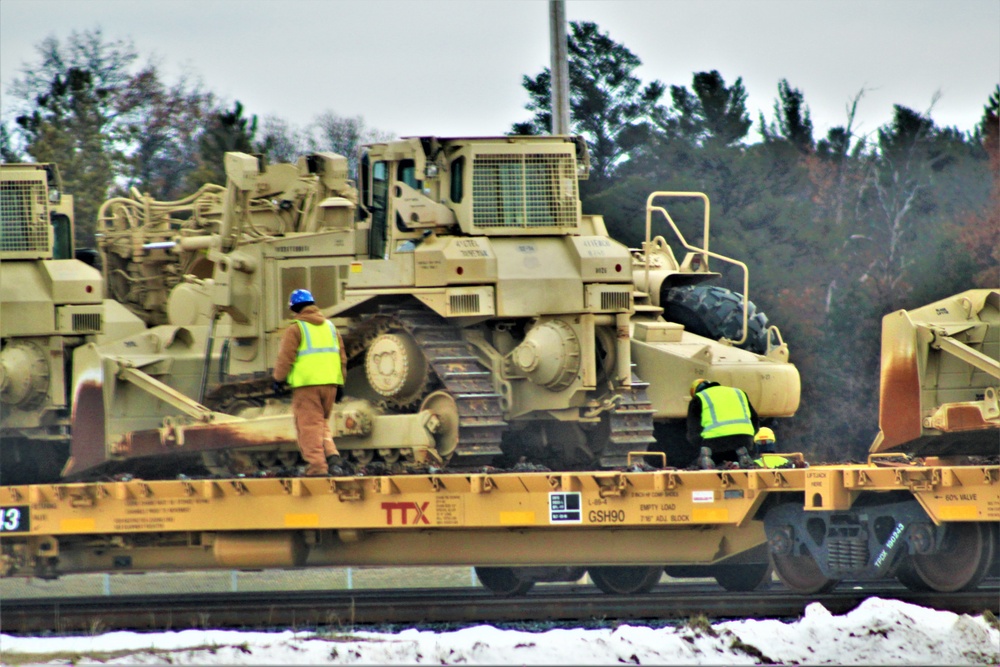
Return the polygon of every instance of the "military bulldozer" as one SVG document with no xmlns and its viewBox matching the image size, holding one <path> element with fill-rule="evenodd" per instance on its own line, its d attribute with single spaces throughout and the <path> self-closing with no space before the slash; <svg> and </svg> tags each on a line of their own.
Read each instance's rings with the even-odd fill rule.
<svg viewBox="0 0 1000 667">
<path fill-rule="evenodd" d="M 563 469 L 625 466 L 632 451 L 661 450 L 670 465 L 683 465 L 683 428 L 692 380 L 701 376 L 745 389 L 763 419 L 791 416 L 799 404 L 799 377 L 779 332 L 749 302 L 747 266 L 709 250 L 709 200 L 699 193 L 653 193 L 646 204 L 646 241 L 632 250 L 609 236 L 601 215 L 582 215 L 577 182 L 588 176 L 589 160 L 584 142 L 568 137 L 418 138 L 364 146 L 356 185 L 347 179 L 347 159 L 327 152 L 303 157 L 295 164 L 267 165 L 256 155 L 226 154 L 226 188 L 206 188 L 184 201 L 158 204 L 135 194 L 102 207 L 102 251 L 110 290 L 151 326 L 140 334 L 80 350 L 73 360 L 78 419 L 73 428 L 73 474 L 112 469 L 125 461 L 149 463 L 146 474 L 171 457 L 200 462 L 215 471 L 244 471 L 293 464 L 297 455 L 287 398 L 274 393 L 270 377 L 282 331 L 291 321 L 285 302 L 292 289 L 307 288 L 345 337 L 349 358 L 344 395 L 331 420 L 338 447 L 361 464 L 479 466 L 526 462 Z M 702 202 L 704 211 L 700 243 L 690 243 L 663 204 L 678 197 Z M 743 275 L 743 294 L 704 284 L 719 277 L 709 262 L 728 263 Z M 665 225 L 669 240 L 653 233 L 653 225 Z"/>
<path fill-rule="evenodd" d="M 88 263 L 75 258 L 73 196 L 64 193 L 56 164 L 0 164 L 0 361 L 0 482 L 7 484 L 57 481 L 70 451 L 71 404 L 68 383 L 72 354 L 83 344 L 141 331 L 144 325 L 116 303 L 103 301 L 104 288 L 100 272 Z"/>
<path fill-rule="evenodd" d="M 882 332 L 879 433 L 869 451 L 876 455 L 908 454 L 922 457 L 963 458 L 967 455 L 997 456 L 1000 435 L 1000 289 L 974 289 L 918 308 L 890 313 L 883 318 Z"/>
</svg>

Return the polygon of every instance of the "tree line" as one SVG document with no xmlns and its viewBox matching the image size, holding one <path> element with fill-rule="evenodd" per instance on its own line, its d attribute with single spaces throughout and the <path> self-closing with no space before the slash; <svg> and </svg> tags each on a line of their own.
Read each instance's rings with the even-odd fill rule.
<svg viewBox="0 0 1000 667">
<path fill-rule="evenodd" d="M 870 134 L 858 133 L 854 118 L 866 92 L 860 89 L 845 111 L 845 122 L 817 138 L 803 92 L 784 79 L 778 82 L 772 117 L 751 119 L 741 78 L 728 84 L 718 71 L 695 72 L 689 86 L 640 81 L 635 72 L 642 60 L 591 22 L 572 22 L 569 39 L 570 116 L 574 131 L 586 137 L 592 160 L 592 177 L 581 189 L 584 212 L 603 214 L 612 235 L 636 248 L 644 239 L 645 197 L 654 190 L 703 191 L 712 201 L 712 249 L 750 265 L 750 297 L 780 329 L 802 377 L 802 408 L 777 429 L 784 451 L 801 450 L 827 462 L 863 457 L 877 431 L 881 316 L 899 309 L 916 307 L 973 287 L 1000 287 L 1000 85 L 985 93 L 981 121 L 971 133 L 936 125 L 930 113 L 894 104 L 891 121 Z M 550 71 L 523 77 L 531 119 L 511 126 L 514 133 L 545 133 L 550 124 Z M 701 205 L 671 205 L 671 215 L 690 237 L 700 228 Z M 723 271 L 726 286 L 739 290 L 743 284 Z"/>
<path fill-rule="evenodd" d="M 568 38 L 571 127 L 587 141 L 591 158 L 591 177 L 580 185 L 583 211 L 603 215 L 612 235 L 633 248 L 644 239 L 645 197 L 654 190 L 703 191 L 712 199 L 712 250 L 744 261 L 750 268 L 750 297 L 780 329 L 802 378 L 802 406 L 797 416 L 776 425 L 781 449 L 808 451 L 816 460 L 862 459 L 877 430 L 880 317 L 894 310 L 919 306 L 972 287 L 1000 287 L 1000 86 L 985 92 L 981 122 L 970 132 L 936 125 L 931 114 L 894 104 L 891 121 L 867 134 L 858 133 L 854 116 L 864 100 L 864 88 L 848 103 L 843 123 L 817 138 L 803 92 L 784 79 L 778 81 L 772 114 L 751 118 L 741 77 L 728 83 L 718 71 L 694 72 L 689 86 L 640 81 L 640 58 L 592 22 L 571 22 Z M 59 163 L 66 189 L 76 196 L 79 244 L 92 246 L 97 208 L 106 198 L 134 188 L 165 200 L 177 198 L 208 182 L 225 183 L 222 154 L 233 149 L 264 154 L 269 161 L 290 161 L 307 151 L 330 150 L 355 159 L 358 144 L 392 138 L 392 133 L 368 127 L 361 116 L 346 117 L 324 110 L 305 128 L 274 116 L 259 119 L 239 102 L 224 101 L 189 76 L 169 83 L 156 65 L 142 64 L 130 40 L 109 40 L 97 29 L 72 33 L 65 43 L 51 36 L 37 46 L 38 61 L 25 65 L 8 92 L 17 104 L 16 122 L 0 125 L 0 158 L 7 162 L 29 160 Z M 522 77 L 530 119 L 511 123 L 510 134 L 546 134 L 550 130 L 550 71 Z M 693 204 L 672 204 L 670 214 L 684 230 L 700 230 L 701 208 Z M 723 284 L 737 290 L 743 284 L 723 270 Z"/>
<path fill-rule="evenodd" d="M 163 200 L 172 200 L 193 192 L 206 183 L 225 183 L 223 156 L 229 150 L 264 154 L 269 161 L 293 161 L 300 155 L 317 151 L 331 151 L 353 157 L 359 144 L 391 138 L 393 134 L 368 127 L 361 116 L 346 117 L 329 110 L 319 112 L 310 124 L 300 128 L 280 117 L 250 115 L 239 101 L 224 101 L 191 75 L 169 82 L 155 63 L 142 64 L 131 39 L 107 39 L 99 28 L 70 34 L 64 42 L 51 35 L 36 46 L 36 61 L 22 65 L 20 76 L 11 83 L 5 102 L 12 99 L 13 123 L 6 120 L 0 126 L 0 160 L 5 162 L 32 161 L 58 163 L 66 189 L 75 195 L 78 245 L 93 247 L 97 210 L 105 199 L 135 189 Z"/>
</svg>

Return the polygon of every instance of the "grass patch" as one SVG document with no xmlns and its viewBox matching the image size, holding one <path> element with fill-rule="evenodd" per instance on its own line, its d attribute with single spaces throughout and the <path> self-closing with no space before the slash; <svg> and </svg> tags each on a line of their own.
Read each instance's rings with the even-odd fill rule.
<svg viewBox="0 0 1000 667">
<path fill-rule="evenodd" d="M 708 618 L 703 614 L 701 614 L 690 618 L 686 621 L 685 626 L 691 629 L 697 634 L 703 634 L 712 637 L 718 637 L 718 634 L 711 624 Z"/>
<path fill-rule="evenodd" d="M 766 655 L 756 646 L 744 643 L 740 638 L 734 636 L 730 644 L 730 648 L 735 651 L 740 651 L 754 658 L 758 664 L 778 664 Z"/>
</svg>

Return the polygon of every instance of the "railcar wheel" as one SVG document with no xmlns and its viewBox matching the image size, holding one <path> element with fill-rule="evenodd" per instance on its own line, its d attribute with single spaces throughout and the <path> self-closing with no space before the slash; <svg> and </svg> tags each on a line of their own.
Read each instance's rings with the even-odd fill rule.
<svg viewBox="0 0 1000 667">
<path fill-rule="evenodd" d="M 998 549 L 996 528 L 992 524 L 980 523 L 953 523 L 948 525 L 941 548 L 936 554 L 912 554 L 897 573 L 897 579 L 911 590 L 920 591 L 953 592 L 974 589 L 988 572 Z"/>
<path fill-rule="evenodd" d="M 526 581 L 520 578 L 514 568 L 506 567 L 475 567 L 476 576 L 482 584 L 494 594 L 505 597 L 512 597 L 524 595 L 534 586 L 534 581 Z"/>
<path fill-rule="evenodd" d="M 772 553 L 771 559 L 774 570 L 784 585 L 796 593 L 807 594 L 821 593 L 831 591 L 840 581 L 826 577 L 810 554 L 798 555 L 780 555 Z"/>
<path fill-rule="evenodd" d="M 773 570 L 773 566 L 769 563 L 751 563 L 722 566 L 713 570 L 713 575 L 719 585 L 727 591 L 734 592 L 743 592 L 757 590 L 771 580 Z"/>
<path fill-rule="evenodd" d="M 659 581 L 663 572 L 662 568 L 658 566 L 603 566 L 587 568 L 590 576 L 595 585 L 605 593 L 623 595 L 649 592 Z"/>
</svg>

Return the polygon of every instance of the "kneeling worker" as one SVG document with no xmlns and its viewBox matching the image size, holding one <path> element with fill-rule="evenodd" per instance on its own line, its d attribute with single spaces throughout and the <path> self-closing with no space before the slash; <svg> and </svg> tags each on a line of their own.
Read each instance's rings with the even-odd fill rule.
<svg viewBox="0 0 1000 667">
<path fill-rule="evenodd" d="M 334 463 L 339 460 L 339 453 L 334 443 L 329 425 L 329 421 L 339 386 L 343 385 L 347 359 L 342 338 L 331 321 L 327 320 L 316 305 L 310 291 L 299 289 L 290 293 L 289 308 L 295 313 L 293 325 L 288 327 L 283 334 L 272 377 L 277 385 L 286 381 L 292 389 L 292 410 L 300 451 L 307 464 L 305 476 L 323 476 L 329 473 L 330 457 Z"/>
<path fill-rule="evenodd" d="M 790 468 L 795 466 L 793 461 L 775 452 L 775 445 L 776 439 L 773 431 L 767 427 L 761 427 L 755 436 L 754 441 L 756 449 L 755 456 L 759 456 L 753 460 L 757 467 L 770 469 L 781 468 Z"/>
<path fill-rule="evenodd" d="M 723 386 L 718 383 L 699 378 L 690 385 L 691 400 L 687 416 L 687 439 L 693 446 L 700 446 L 699 466 L 704 469 L 715 469 L 714 456 L 724 460 L 738 461 L 741 468 L 753 468 L 754 464 L 749 454 L 754 444 L 754 436 L 759 428 L 758 416 L 746 393 L 739 388 Z"/>
</svg>

